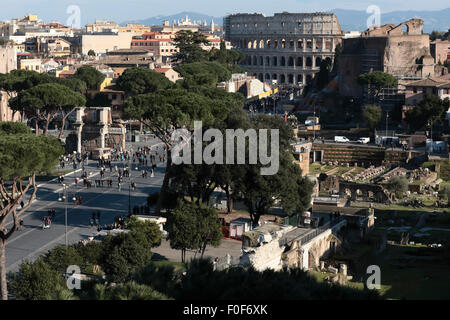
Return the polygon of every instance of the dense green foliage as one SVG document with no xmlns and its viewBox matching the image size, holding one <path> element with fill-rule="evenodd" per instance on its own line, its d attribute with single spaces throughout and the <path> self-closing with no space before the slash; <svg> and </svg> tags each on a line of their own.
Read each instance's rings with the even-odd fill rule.
<svg viewBox="0 0 450 320">
<path fill-rule="evenodd" d="M 175 70 L 181 74 L 184 79 L 183 86 L 188 87 L 198 85 L 211 86 L 215 86 L 219 82 L 228 81 L 231 77 L 231 73 L 226 67 L 219 63 L 215 62 L 202 61 L 182 65 L 178 66 Z"/>
<path fill-rule="evenodd" d="M 117 86 L 128 94 L 133 96 L 140 94 L 152 93 L 159 90 L 163 90 L 172 87 L 172 83 L 163 75 L 153 70 L 148 69 L 144 68 L 139 68 L 135 68 L 127 69 L 117 80 Z"/>
<path fill-rule="evenodd" d="M 0 134 L 30 134 L 32 133 L 30 129 L 24 123 L 16 122 L 0 122 Z"/>
<path fill-rule="evenodd" d="M 75 79 L 78 79 L 86 83 L 87 89 L 92 90 L 98 90 L 100 85 L 101 85 L 105 78 L 105 77 L 106 76 L 96 69 L 90 66 L 83 66 L 79 68 L 78 68 L 74 76 Z"/>
<path fill-rule="evenodd" d="M 417 130 L 421 129 L 430 124 L 430 122 L 434 122 L 442 119 L 446 113 L 449 107 L 450 103 L 448 98 L 441 100 L 438 96 L 426 94 L 424 98 L 418 105 L 414 107 L 406 113 L 406 120 L 410 126 L 412 130 Z"/>
<path fill-rule="evenodd" d="M 176 61 L 184 63 L 191 63 L 206 60 L 208 56 L 208 52 L 202 49 L 201 45 L 207 45 L 210 43 L 206 38 L 206 36 L 198 32 L 193 32 L 189 30 L 183 30 L 178 32 L 174 40 L 174 44 L 179 50 L 178 54 L 173 55 Z"/>
<path fill-rule="evenodd" d="M 124 282 L 130 279 L 132 274 L 139 268 L 143 267 L 150 262 L 152 254 L 150 250 L 154 243 L 149 243 L 148 238 L 143 233 L 122 233 L 117 235 L 108 235 L 103 241 L 103 251 L 104 253 L 100 259 L 100 265 L 111 281 L 116 282 Z"/>
<path fill-rule="evenodd" d="M 0 134 L 0 178 L 5 180 L 22 178 L 26 178 L 34 173 L 45 172 L 51 172 L 58 163 L 59 157 L 64 154 L 64 150 L 59 141 L 55 137 L 37 136 L 29 134 Z"/>
<path fill-rule="evenodd" d="M 181 250 L 182 257 L 182 261 L 185 262 L 185 254 L 187 249 L 197 250 L 201 251 L 203 256 L 205 249 L 207 245 L 218 246 L 223 236 L 217 213 L 215 209 L 199 204 L 195 204 L 179 201 L 177 207 L 168 218 L 168 228 L 170 244 L 171 248 Z"/>
<path fill-rule="evenodd" d="M 74 247 L 66 247 L 61 245 L 56 247 L 43 256 L 43 261 L 49 265 L 52 269 L 56 271 L 60 274 L 64 274 L 69 266 L 76 265 L 81 267 L 83 263 L 83 259 Z"/>
<path fill-rule="evenodd" d="M 161 243 L 162 238 L 162 234 L 157 224 L 153 222 L 147 221 L 143 221 L 139 220 L 134 216 L 133 216 L 126 220 L 125 228 L 132 231 L 132 234 L 136 235 L 140 233 L 144 235 L 147 239 L 147 241 L 151 247 L 158 247 Z"/>
<path fill-rule="evenodd" d="M 378 96 L 383 88 L 388 88 L 397 87 L 398 83 L 397 79 L 393 76 L 387 73 L 380 71 L 376 71 L 364 74 L 361 74 L 358 78 L 358 83 L 361 85 L 368 85 L 369 87 L 370 94 L 376 97 Z"/>
<path fill-rule="evenodd" d="M 371 131 L 372 131 L 380 124 L 382 116 L 382 110 L 380 106 L 374 105 L 366 105 L 364 109 L 363 116 L 364 120 Z"/>
<path fill-rule="evenodd" d="M 102 284 L 97 284 L 94 288 L 95 299 L 98 300 L 159 300 L 170 300 L 168 297 L 146 285 L 138 284 L 132 281 L 125 283 L 112 287 L 108 287 Z"/>
<path fill-rule="evenodd" d="M 399 197 L 405 192 L 408 191 L 408 187 L 409 183 L 407 179 L 404 177 L 396 176 L 392 176 L 394 177 L 390 178 L 387 184 L 387 188 L 390 192 L 395 193 L 396 196 Z"/>
<path fill-rule="evenodd" d="M 64 286 L 64 282 L 59 272 L 55 270 L 53 270 L 51 266 L 44 262 L 43 258 L 39 258 L 33 263 L 26 261 L 21 264 L 18 273 L 10 275 L 9 287 L 12 294 L 19 300 L 46 300 L 51 294 L 55 292 L 55 288 Z"/>
<path fill-rule="evenodd" d="M 356 300 L 379 299 L 377 292 L 367 290 L 363 291 L 346 287 L 324 283 L 319 283 L 305 272 L 299 269 L 284 270 L 278 272 L 271 270 L 259 272 L 253 269 L 233 268 L 222 271 L 213 271 L 213 266 L 210 261 L 202 260 L 195 260 L 190 263 L 184 276 L 178 286 L 174 298 L 178 300 L 244 300 L 250 299 L 271 301 L 276 300 L 341 300 L 345 299 Z"/>
</svg>

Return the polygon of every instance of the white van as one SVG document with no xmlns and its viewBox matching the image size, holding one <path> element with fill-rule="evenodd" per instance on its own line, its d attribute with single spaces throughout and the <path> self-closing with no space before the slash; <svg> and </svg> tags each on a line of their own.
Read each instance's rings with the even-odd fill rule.
<svg viewBox="0 0 450 320">
<path fill-rule="evenodd" d="M 350 141 L 349 139 L 344 136 L 335 136 L 335 142 L 344 143 L 349 143 Z"/>
</svg>

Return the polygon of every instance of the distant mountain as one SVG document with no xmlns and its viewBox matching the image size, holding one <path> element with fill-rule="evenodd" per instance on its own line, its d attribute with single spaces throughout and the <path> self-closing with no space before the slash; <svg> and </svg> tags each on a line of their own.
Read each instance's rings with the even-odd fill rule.
<svg viewBox="0 0 450 320">
<path fill-rule="evenodd" d="M 222 26 L 223 22 L 223 17 L 215 17 L 199 13 L 193 12 L 182 12 L 177 14 L 166 16 L 161 15 L 141 20 L 125 21 L 122 25 L 129 23 L 141 24 L 150 26 L 155 25 L 162 25 L 163 21 L 168 20 L 172 24 L 173 20 L 177 21 L 178 20 L 185 19 L 187 15 L 191 21 L 196 21 L 200 20 L 203 22 L 206 20 L 209 25 L 213 19 L 216 26 Z"/>
<path fill-rule="evenodd" d="M 447 31 L 450 27 L 450 8 L 437 11 L 395 11 L 387 13 L 381 13 L 381 24 L 398 24 L 416 17 L 424 20 L 424 33 L 430 33 L 434 30 L 441 31 Z M 370 15 L 363 11 L 339 9 L 329 10 L 337 15 L 341 27 L 346 31 L 350 31 L 357 30 L 362 31 L 367 29 L 367 20 Z"/>
<path fill-rule="evenodd" d="M 424 20 L 424 33 L 430 33 L 434 30 L 441 31 L 446 31 L 450 29 L 450 8 L 449 8 L 438 11 L 395 11 L 381 14 L 381 24 L 398 24 L 413 18 L 419 18 Z M 127 21 L 122 24 L 123 26 L 127 23 L 135 23 L 147 25 L 161 25 L 164 20 L 171 21 L 185 19 L 187 15 L 190 20 L 198 21 L 199 20 L 203 21 L 206 20 L 208 25 L 213 19 L 216 25 L 222 26 L 223 22 L 223 17 L 216 17 L 194 12 L 182 12 L 177 14 L 166 16 L 161 15 L 141 20 Z M 364 11 L 340 9 L 334 9 L 329 11 L 336 14 L 339 20 L 341 27 L 346 31 L 352 31 L 357 30 L 362 31 L 367 29 L 367 19 L 371 16 Z"/>
</svg>

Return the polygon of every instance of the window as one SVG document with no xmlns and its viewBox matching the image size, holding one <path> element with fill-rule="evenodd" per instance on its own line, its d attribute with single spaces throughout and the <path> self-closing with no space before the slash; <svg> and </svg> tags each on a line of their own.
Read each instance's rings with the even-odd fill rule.
<svg viewBox="0 0 450 320">
<path fill-rule="evenodd" d="M 302 22 L 298 22 L 298 28 L 301 28 L 302 26 Z"/>
</svg>

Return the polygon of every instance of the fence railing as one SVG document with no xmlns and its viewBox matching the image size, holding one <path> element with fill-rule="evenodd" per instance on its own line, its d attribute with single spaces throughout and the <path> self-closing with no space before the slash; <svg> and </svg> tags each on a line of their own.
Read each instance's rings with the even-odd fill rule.
<svg viewBox="0 0 450 320">
<path fill-rule="evenodd" d="M 288 240 L 289 239 L 285 238 L 280 241 L 280 245 L 287 245 L 289 241 L 290 242 L 299 240 L 302 245 L 307 243 L 309 242 L 322 233 L 337 226 L 339 224 L 345 221 L 344 217 L 339 217 L 319 227 L 312 232 L 309 233 L 305 235 L 288 241 Z"/>
</svg>

